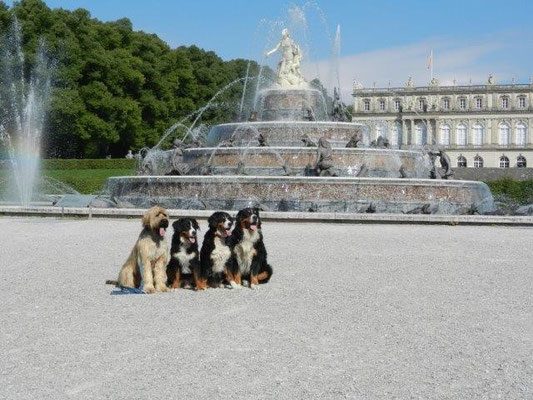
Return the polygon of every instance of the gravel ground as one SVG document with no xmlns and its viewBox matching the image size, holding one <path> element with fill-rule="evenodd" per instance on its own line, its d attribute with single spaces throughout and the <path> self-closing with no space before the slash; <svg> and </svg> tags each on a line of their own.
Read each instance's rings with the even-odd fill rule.
<svg viewBox="0 0 533 400">
<path fill-rule="evenodd" d="M 140 220 L 72 220 L 0 217 L 2 276 L 0 283 L 0 398 L 5 399 L 186 399 L 220 398 L 243 399 L 533 399 L 533 269 L 532 256 L 533 232 L 532 228 L 274 223 L 264 223 L 267 250 L 276 275 L 257 291 L 218 289 L 197 293 L 185 290 L 167 294 L 112 296 L 104 279 L 114 279 L 140 231 Z"/>
</svg>

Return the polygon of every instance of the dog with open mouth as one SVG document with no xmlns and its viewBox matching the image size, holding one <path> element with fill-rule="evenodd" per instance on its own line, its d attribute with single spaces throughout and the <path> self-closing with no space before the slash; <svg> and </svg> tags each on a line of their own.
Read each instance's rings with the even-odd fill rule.
<svg viewBox="0 0 533 400">
<path fill-rule="evenodd" d="M 127 287 L 142 288 L 146 293 L 163 292 L 167 292 L 166 279 L 166 267 L 169 261 L 170 253 L 168 246 L 164 239 L 165 234 L 169 224 L 168 212 L 163 208 L 159 206 L 155 206 L 146 212 L 142 219 L 142 224 L 143 228 L 130 254 L 120 270 L 118 280 L 107 282 Z"/>
<path fill-rule="evenodd" d="M 188 287 L 192 286 L 202 289 L 203 282 L 201 278 L 200 263 L 197 237 L 197 233 L 200 229 L 197 220 L 193 218 L 180 218 L 172 224 L 174 231 L 172 239 L 170 254 L 170 260 L 167 266 L 167 284 L 172 290 L 176 290 L 182 287 Z"/>
<path fill-rule="evenodd" d="M 219 211 L 212 214 L 208 219 L 209 228 L 205 235 L 201 250 L 200 262 L 201 264 L 201 276 L 208 282 L 210 287 L 223 287 L 228 272 L 231 268 L 231 262 L 233 261 L 231 249 L 227 242 L 231 234 L 231 230 L 233 223 L 233 219 L 228 213 Z"/>
<path fill-rule="evenodd" d="M 261 226 L 261 221 L 258 208 L 246 208 L 239 211 L 236 217 L 236 223 L 230 241 L 230 245 L 232 249 L 233 261 L 227 278 L 231 286 L 235 288 L 241 287 L 243 279 L 248 280 L 250 288 L 257 289 L 259 284 L 267 283 L 270 279 L 273 273 L 273 268 L 267 263 L 267 252 L 264 244 Z"/>
</svg>

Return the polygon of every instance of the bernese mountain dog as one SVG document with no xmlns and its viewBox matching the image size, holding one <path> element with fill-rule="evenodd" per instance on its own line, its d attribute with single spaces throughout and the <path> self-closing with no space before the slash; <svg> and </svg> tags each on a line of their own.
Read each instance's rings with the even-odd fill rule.
<svg viewBox="0 0 533 400">
<path fill-rule="evenodd" d="M 248 280 L 250 288 L 254 289 L 258 288 L 258 284 L 267 283 L 271 278 L 273 271 L 272 267 L 267 263 L 267 252 L 263 241 L 263 237 L 261 229 L 261 221 L 258 208 L 246 208 L 239 211 L 236 217 L 236 223 L 230 241 L 234 260 L 231 264 L 232 268 L 227 278 L 232 287 L 240 286 L 244 279 Z"/>
<path fill-rule="evenodd" d="M 208 224 L 209 228 L 205 235 L 201 250 L 200 260 L 202 277 L 207 280 L 210 287 L 223 287 L 226 280 L 227 273 L 233 260 L 230 246 L 227 242 L 231 234 L 231 230 L 233 223 L 233 219 L 228 213 L 219 211 L 212 214 L 208 219 Z"/>
<path fill-rule="evenodd" d="M 205 283 L 202 279 L 201 274 L 200 263 L 197 239 L 197 234 L 199 227 L 197 220 L 193 218 L 180 218 L 172 224 L 174 230 L 171 247 L 169 264 L 167 266 L 167 284 L 172 290 L 176 290 L 183 286 L 187 288 L 193 286 L 200 290 L 205 289 Z"/>
</svg>

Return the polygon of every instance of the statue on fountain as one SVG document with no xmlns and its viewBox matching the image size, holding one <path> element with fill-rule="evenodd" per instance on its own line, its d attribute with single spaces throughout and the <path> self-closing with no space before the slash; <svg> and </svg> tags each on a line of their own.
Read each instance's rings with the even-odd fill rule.
<svg viewBox="0 0 533 400">
<path fill-rule="evenodd" d="M 345 107 L 340 98 L 340 96 L 339 92 L 336 87 L 334 87 L 334 91 L 332 111 L 332 120 L 334 121 L 343 122 L 347 122 L 348 120 L 347 115 L 347 111 Z"/>
<path fill-rule="evenodd" d="M 281 59 L 278 64 L 277 77 L 277 82 L 281 88 L 306 88 L 309 86 L 301 74 L 300 66 L 303 55 L 300 47 L 294 42 L 290 36 L 289 30 L 285 28 L 282 32 L 282 38 L 275 47 L 264 55 L 268 57 L 274 53 L 281 49 L 282 54 Z"/>
<path fill-rule="evenodd" d="M 332 157 L 332 149 L 331 145 L 325 137 L 321 137 L 318 142 L 317 155 L 317 161 L 315 165 L 315 169 L 317 173 L 317 175 L 322 177 L 327 176 L 333 177 L 338 176 L 335 170 Z"/>
</svg>

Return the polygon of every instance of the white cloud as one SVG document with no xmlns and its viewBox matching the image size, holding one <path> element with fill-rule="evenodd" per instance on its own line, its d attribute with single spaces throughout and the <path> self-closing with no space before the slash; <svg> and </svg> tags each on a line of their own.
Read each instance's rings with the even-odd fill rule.
<svg viewBox="0 0 533 400">
<path fill-rule="evenodd" d="M 415 85 L 426 86 L 430 79 L 430 72 L 427 68 L 429 52 L 433 49 L 434 65 L 434 76 L 444 85 L 452 85 L 454 78 L 458 84 L 479 83 L 486 82 L 488 75 L 493 74 L 499 81 L 510 81 L 512 76 L 522 80 L 527 79 L 533 69 L 530 63 L 521 63 L 521 54 L 525 52 L 532 53 L 531 43 L 524 44 L 519 41 L 518 35 L 511 33 L 497 35 L 499 40 L 480 39 L 476 42 L 468 42 L 445 38 L 432 38 L 402 46 L 387 48 L 343 57 L 339 60 L 340 82 L 343 100 L 351 103 L 351 93 L 354 79 L 362 83 L 364 87 L 372 87 L 375 81 L 376 87 L 387 87 L 390 81 L 391 87 L 403 86 L 409 76 L 413 77 Z M 303 67 L 306 77 L 311 80 L 317 76 L 317 66 L 322 77 L 329 76 L 330 78 L 323 80 L 327 87 L 336 86 L 331 78 L 331 69 L 333 64 L 330 60 L 324 60 L 317 63 L 309 63 Z"/>
</svg>

